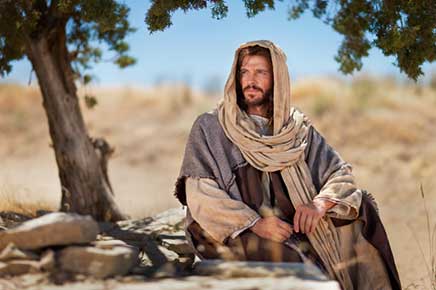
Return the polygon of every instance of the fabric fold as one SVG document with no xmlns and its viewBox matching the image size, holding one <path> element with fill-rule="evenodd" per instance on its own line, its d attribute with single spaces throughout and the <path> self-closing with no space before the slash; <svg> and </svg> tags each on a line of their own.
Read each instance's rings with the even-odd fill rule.
<svg viewBox="0 0 436 290">
<path fill-rule="evenodd" d="M 310 123 L 303 113 L 290 106 L 290 80 L 286 62 L 286 57 L 282 50 L 268 41 L 257 41 L 244 44 L 235 52 L 235 58 L 230 75 L 226 83 L 223 102 L 218 105 L 218 118 L 226 136 L 237 146 L 248 163 L 259 170 L 266 172 L 280 171 L 288 191 L 292 202 L 295 208 L 302 204 L 310 203 L 317 194 L 313 185 L 307 165 L 304 159 L 304 155 Z M 274 85 L 273 136 L 261 137 L 249 124 L 247 114 L 240 109 L 237 103 L 236 79 L 237 63 L 240 50 L 245 47 L 256 45 L 269 49 L 271 56 L 274 78 Z M 332 221 L 321 221 L 313 234 L 308 235 L 310 242 L 321 258 L 331 278 L 337 279 L 344 289 L 352 289 L 352 283 L 347 271 L 336 267 L 341 261 L 340 250 L 338 246 L 338 241 L 331 233 L 335 230 Z"/>
<path fill-rule="evenodd" d="M 188 178 L 186 181 L 187 203 L 193 218 L 203 227 L 207 229 L 209 234 L 217 241 L 223 243 L 225 239 L 237 232 L 245 229 L 261 216 L 241 201 L 235 200 L 230 198 L 227 192 L 219 188 L 217 183 L 213 180 L 207 179 Z"/>
<path fill-rule="evenodd" d="M 194 220 L 204 227 L 214 240 L 224 243 L 227 238 L 238 234 L 259 219 L 259 214 L 242 201 L 234 172 L 248 163 L 252 167 L 266 174 L 278 172 L 283 182 L 293 207 L 310 203 L 315 199 L 324 199 L 337 203 L 320 222 L 313 233 L 306 236 L 320 258 L 330 278 L 338 281 L 342 289 L 354 289 L 350 268 L 345 267 L 347 257 L 341 247 L 348 226 L 341 226 L 341 232 L 335 226 L 336 218 L 352 220 L 356 218 L 361 210 L 362 192 L 356 187 L 351 166 L 341 159 L 312 125 L 310 120 L 302 112 L 291 106 L 290 79 L 286 63 L 286 56 L 279 47 L 268 41 L 255 41 L 241 45 L 236 51 L 231 71 L 225 86 L 224 97 L 215 111 L 201 115 L 195 122 L 189 136 L 181 171 L 176 186 L 176 195 L 183 204 L 188 204 L 187 219 L 186 225 L 195 224 Z M 256 130 L 256 125 L 247 113 L 239 108 L 237 101 L 236 76 L 239 53 L 244 47 L 260 46 L 270 50 L 274 78 L 273 97 L 272 135 L 268 136 Z M 257 207 L 261 204 L 261 193 L 248 201 Z M 354 223 L 343 223 L 355 229 Z M 371 277 L 363 273 L 358 273 L 363 277 Z M 190 240 L 190 235 L 188 230 L 186 239 Z"/>
</svg>

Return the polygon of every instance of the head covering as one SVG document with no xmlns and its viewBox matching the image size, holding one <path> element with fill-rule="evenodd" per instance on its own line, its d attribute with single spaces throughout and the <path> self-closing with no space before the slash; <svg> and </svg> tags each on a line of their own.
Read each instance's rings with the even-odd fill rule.
<svg viewBox="0 0 436 290">
<path fill-rule="evenodd" d="M 310 171 L 304 159 L 304 150 L 307 145 L 306 141 L 310 121 L 303 114 L 291 106 L 290 79 L 286 63 L 286 56 L 280 48 L 269 41 L 263 40 L 249 42 L 241 45 L 236 51 L 231 71 L 225 86 L 223 101 L 218 105 L 218 115 L 219 121 L 226 135 L 239 149 L 246 160 L 254 167 L 262 171 L 279 171 L 287 188 L 292 203 L 295 208 L 300 205 L 311 203 L 314 197 L 318 194 L 313 184 Z M 237 64 L 240 50 L 246 47 L 259 45 L 266 48 L 270 51 L 274 77 L 274 87 L 273 136 L 262 136 L 256 132 L 249 116 L 237 106 L 236 83 Z M 331 278 L 337 280 L 341 285 L 342 289 L 352 289 L 351 277 L 344 267 L 340 267 L 342 258 L 341 254 L 339 237 L 332 222 L 329 218 L 321 219 L 313 234 L 306 234 L 312 245 L 322 260 Z"/>
<path fill-rule="evenodd" d="M 291 109 L 290 79 L 286 62 L 286 56 L 282 50 L 271 42 L 266 40 L 262 40 L 260 41 L 255 41 L 244 43 L 236 50 L 231 71 L 227 80 L 224 93 L 224 103 L 227 108 L 231 108 L 237 111 L 236 84 L 236 78 L 239 53 L 242 49 L 253 46 L 258 46 L 266 48 L 270 51 L 271 57 L 274 80 L 274 134 L 278 134 L 281 130 L 284 124 L 288 123 Z M 237 114 L 230 114 L 234 117 L 238 114 L 235 112 Z"/>
<path fill-rule="evenodd" d="M 247 42 L 240 46 L 236 51 L 231 71 L 225 86 L 223 101 L 218 106 L 218 112 L 219 120 L 228 138 L 238 146 L 246 160 L 254 167 L 262 171 L 277 171 L 292 165 L 301 158 L 307 144 L 305 141 L 307 136 L 309 121 L 303 114 L 291 106 L 290 79 L 286 62 L 286 56 L 282 50 L 271 42 L 266 40 Z M 237 103 L 236 80 L 237 67 L 239 52 L 244 48 L 257 45 L 266 48 L 270 51 L 274 78 L 273 115 L 273 136 L 262 136 L 255 130 L 251 119 L 245 112 L 240 109 Z"/>
</svg>

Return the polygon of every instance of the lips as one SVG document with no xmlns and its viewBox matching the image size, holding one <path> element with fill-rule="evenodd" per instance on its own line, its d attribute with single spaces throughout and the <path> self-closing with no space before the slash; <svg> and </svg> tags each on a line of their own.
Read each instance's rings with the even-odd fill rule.
<svg viewBox="0 0 436 290">
<path fill-rule="evenodd" d="M 246 87 L 244 90 L 244 92 L 251 93 L 259 92 L 263 92 L 260 88 Z"/>
</svg>

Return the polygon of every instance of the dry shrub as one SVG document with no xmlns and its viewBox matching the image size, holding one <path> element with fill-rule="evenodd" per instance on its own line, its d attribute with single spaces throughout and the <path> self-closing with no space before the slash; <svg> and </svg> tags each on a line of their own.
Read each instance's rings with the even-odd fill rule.
<svg viewBox="0 0 436 290">
<path fill-rule="evenodd" d="M 375 80 L 368 76 L 364 75 L 353 79 L 351 83 L 351 96 L 353 99 L 352 104 L 353 102 L 355 110 L 365 110 L 369 105 L 372 99 L 378 94 L 377 90 L 378 86 Z"/>
<path fill-rule="evenodd" d="M 306 79 L 299 80 L 291 85 L 292 102 L 296 102 L 298 103 L 312 97 L 320 95 L 332 95 L 334 96 L 343 95 L 344 91 L 343 92 L 344 85 L 343 81 L 338 78 L 334 77 L 314 78 L 307 77 Z"/>
<path fill-rule="evenodd" d="M 321 94 L 316 96 L 315 96 L 311 106 L 310 108 L 310 112 L 315 116 L 320 117 L 333 111 L 334 109 L 335 101 L 333 97 L 328 95 Z"/>
<path fill-rule="evenodd" d="M 423 247 L 422 242 L 417 239 L 414 234 L 415 230 L 412 228 L 410 228 L 420 251 L 422 260 L 426 270 L 426 276 L 420 279 L 409 284 L 405 289 L 429 289 L 436 290 L 436 224 L 432 223 L 430 213 L 426 203 L 426 199 L 422 184 L 420 185 L 420 191 L 423 203 L 425 214 L 426 223 L 425 227 L 427 236 L 428 252 Z"/>
<path fill-rule="evenodd" d="M 9 134 L 13 134 L 17 132 L 29 131 L 29 123 L 36 119 L 41 120 L 45 117 L 42 108 L 42 100 L 40 96 L 38 88 L 33 86 L 28 86 L 26 87 L 14 84 L 0 84 L 0 130 Z"/>
<path fill-rule="evenodd" d="M 434 90 L 435 92 L 436 90 L 436 71 L 433 71 L 431 74 L 430 79 L 430 83 L 429 81 L 430 88 Z"/>
<path fill-rule="evenodd" d="M 38 211 L 53 211 L 57 210 L 56 206 L 51 201 L 45 200 L 36 200 L 32 195 L 31 191 L 27 189 L 9 185 L 9 186 L 4 185 L 0 187 L 0 212 L 12 212 L 20 214 L 31 217 L 36 217 Z"/>
</svg>

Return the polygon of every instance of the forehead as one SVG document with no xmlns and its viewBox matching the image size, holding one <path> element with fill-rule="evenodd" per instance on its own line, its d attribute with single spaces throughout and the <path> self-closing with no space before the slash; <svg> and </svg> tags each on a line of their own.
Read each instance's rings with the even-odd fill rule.
<svg viewBox="0 0 436 290">
<path fill-rule="evenodd" d="M 260 55 L 247 55 L 245 56 L 244 56 L 241 63 L 241 67 L 245 67 L 243 68 L 250 67 L 261 67 L 270 69 L 271 68 L 271 64 L 267 57 Z"/>
</svg>

